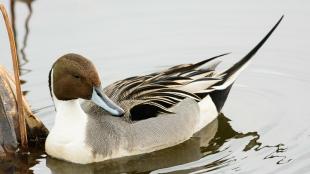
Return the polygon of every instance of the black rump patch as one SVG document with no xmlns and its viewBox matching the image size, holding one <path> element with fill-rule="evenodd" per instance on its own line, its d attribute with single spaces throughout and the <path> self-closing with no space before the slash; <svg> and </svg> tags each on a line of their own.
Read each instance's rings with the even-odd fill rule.
<svg viewBox="0 0 310 174">
<path fill-rule="evenodd" d="M 222 108 L 224 105 L 229 93 L 231 88 L 233 84 L 233 83 L 225 89 L 221 90 L 216 90 L 210 93 L 210 96 L 214 103 L 216 107 L 218 112 L 220 112 Z"/>
</svg>

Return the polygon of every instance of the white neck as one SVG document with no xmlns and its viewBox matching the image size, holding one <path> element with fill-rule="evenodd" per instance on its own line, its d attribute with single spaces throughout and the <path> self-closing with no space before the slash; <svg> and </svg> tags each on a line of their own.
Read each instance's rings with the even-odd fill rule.
<svg viewBox="0 0 310 174">
<path fill-rule="evenodd" d="M 58 134 L 58 138 L 62 141 L 64 141 L 68 142 L 74 140 L 81 139 L 79 138 L 85 137 L 85 132 L 87 120 L 87 116 L 81 108 L 79 100 L 74 100 L 62 101 L 55 99 L 57 100 L 54 100 L 56 107 L 57 111 L 54 125 L 52 129 L 52 132 Z"/>
<path fill-rule="evenodd" d="M 79 99 L 69 100 L 64 100 L 66 101 L 60 100 L 58 100 L 53 94 L 54 106 L 55 104 L 57 114 L 55 115 L 63 114 L 61 115 L 67 114 L 66 118 L 67 117 L 73 117 L 77 118 L 76 117 L 72 115 L 74 114 L 69 114 L 68 112 L 72 113 L 81 112 L 85 113 L 84 112 L 81 107 Z"/>
<path fill-rule="evenodd" d="M 56 112 L 55 125 L 58 121 L 59 120 L 70 120 L 71 122 L 75 122 L 86 117 L 86 115 L 82 109 L 80 103 L 81 102 L 77 99 L 73 100 L 62 101 L 57 99 L 54 99 L 54 101 L 56 108 Z M 71 124 L 73 123 L 69 123 L 67 124 Z"/>
</svg>

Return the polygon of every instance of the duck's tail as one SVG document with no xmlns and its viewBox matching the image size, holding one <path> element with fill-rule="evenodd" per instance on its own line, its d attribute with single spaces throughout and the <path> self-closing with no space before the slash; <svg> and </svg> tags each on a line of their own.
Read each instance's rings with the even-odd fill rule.
<svg viewBox="0 0 310 174">
<path fill-rule="evenodd" d="M 249 63 L 251 59 L 255 54 L 262 46 L 278 26 L 284 17 L 282 16 L 275 25 L 261 41 L 243 58 L 231 67 L 218 75 L 223 78 L 212 86 L 213 90 L 212 92 L 208 93 L 210 95 L 206 95 L 198 104 L 199 104 L 200 112 L 200 119 L 199 123 L 196 128 L 195 132 L 197 132 L 207 125 L 208 124 L 217 117 L 217 116 L 221 111 L 222 107 L 223 107 L 232 86 L 234 82 L 237 78 L 240 73 L 246 68 Z"/>
<path fill-rule="evenodd" d="M 262 46 L 271 35 L 278 26 L 282 20 L 284 16 L 282 16 L 274 26 L 262 40 L 244 57 L 239 61 L 236 63 L 231 67 L 220 74 L 221 77 L 222 75 L 223 80 L 222 80 L 216 84 L 215 84 L 213 88 L 217 90 L 213 91 L 210 95 L 217 108 L 218 112 L 219 110 L 220 112 L 226 100 L 228 94 L 232 85 L 239 75 L 248 65 L 251 59 Z"/>
<path fill-rule="evenodd" d="M 247 67 L 251 59 L 256 53 L 263 45 L 266 41 L 271 35 L 278 26 L 282 20 L 284 16 L 282 16 L 275 25 L 261 41 L 244 57 L 239 61 L 236 63 L 231 67 L 225 71 L 220 74 L 223 75 L 223 81 L 222 81 L 217 85 L 216 89 L 225 89 L 233 83 L 241 72 Z"/>
</svg>

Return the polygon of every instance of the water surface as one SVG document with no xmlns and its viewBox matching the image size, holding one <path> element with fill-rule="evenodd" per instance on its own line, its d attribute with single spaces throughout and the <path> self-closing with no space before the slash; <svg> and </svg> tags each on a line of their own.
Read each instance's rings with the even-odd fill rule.
<svg viewBox="0 0 310 174">
<path fill-rule="evenodd" d="M 284 13 L 285 18 L 279 27 L 255 57 L 248 69 L 243 72 L 235 84 L 225 105 L 221 116 L 205 129 L 203 133 L 178 146 L 154 153 L 120 159 L 89 165 L 77 165 L 49 158 L 43 152 L 33 148 L 30 155 L 17 157 L 11 162 L 1 163 L 1 170 L 10 173 L 18 172 L 49 173 L 147 173 L 206 173 L 307 173 L 310 169 L 310 112 L 308 108 L 310 95 L 309 90 L 310 60 L 309 56 L 310 36 L 310 2 L 305 0 L 290 0 L 216 1 L 218 2 L 198 0 L 193 1 L 177 0 L 166 1 L 162 0 L 152 1 L 139 0 L 127 1 L 109 1 L 55 0 L 51 1 L 39 0 L 33 2 L 29 0 L 15 2 L 15 26 L 21 62 L 22 78 L 25 82 L 22 87 L 31 106 L 48 128 L 52 127 L 55 113 L 48 89 L 47 77 L 52 64 L 57 58 L 66 53 L 73 52 L 81 54 L 91 59 L 99 69 L 104 85 L 126 77 L 154 72 L 176 64 L 196 62 L 221 53 L 233 52 L 225 58 L 220 68 L 224 69 L 242 57 L 258 42 Z M 9 46 L 4 26 L 0 33 L 0 50 L 1 64 L 11 68 Z M 4 1 L 8 6 L 10 1 Z"/>
</svg>

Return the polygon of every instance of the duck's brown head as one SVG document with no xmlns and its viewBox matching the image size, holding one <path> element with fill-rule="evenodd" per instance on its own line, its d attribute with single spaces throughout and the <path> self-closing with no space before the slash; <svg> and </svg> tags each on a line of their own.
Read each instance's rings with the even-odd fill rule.
<svg viewBox="0 0 310 174">
<path fill-rule="evenodd" d="M 72 54 L 67 54 L 59 58 L 54 64 L 50 72 L 49 79 L 49 85 L 52 96 L 53 95 L 59 100 L 65 101 L 69 100 L 80 99 L 91 100 L 98 105 L 113 115 L 121 115 L 125 112 L 106 96 L 103 92 L 101 86 L 101 82 L 97 71 L 95 67 L 91 61 L 80 55 L 70 53 Z"/>
</svg>

